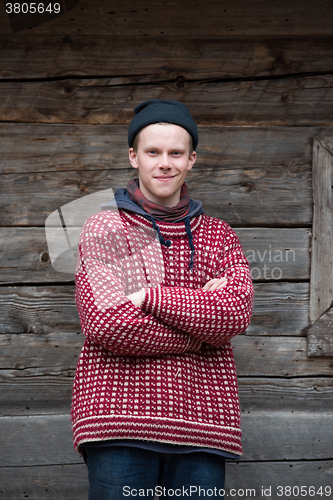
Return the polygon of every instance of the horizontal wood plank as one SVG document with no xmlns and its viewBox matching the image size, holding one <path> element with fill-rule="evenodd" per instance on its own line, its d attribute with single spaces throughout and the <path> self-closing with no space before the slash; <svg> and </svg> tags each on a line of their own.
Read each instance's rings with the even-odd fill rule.
<svg viewBox="0 0 333 500">
<path fill-rule="evenodd" d="M 226 494 L 228 494 L 229 498 L 233 496 L 238 500 L 242 498 L 254 498 L 260 500 L 280 500 L 282 497 L 294 500 L 302 498 L 301 491 L 305 498 L 313 496 L 314 500 L 319 500 L 325 497 L 325 492 L 328 498 L 333 490 L 332 485 L 333 464 L 332 460 L 318 461 L 312 461 L 310 459 L 303 462 L 288 462 L 290 461 L 276 462 L 272 461 L 268 463 L 258 462 L 241 462 L 226 461 Z M 246 460 L 246 454 L 243 459 Z"/>
<path fill-rule="evenodd" d="M 128 129 L 127 125 L 105 125 L 47 124 L 0 123 L 1 153 L 0 174 L 22 174 L 78 171 L 83 184 L 96 175 L 93 171 L 114 170 L 126 170 L 130 168 L 127 139 Z M 204 169 L 222 170 L 229 169 L 243 170 L 245 175 L 252 175 L 254 179 L 262 175 L 259 169 L 264 168 L 268 170 L 279 167 L 285 176 L 311 175 L 312 167 L 312 149 L 313 137 L 321 133 L 332 134 L 332 128 L 304 127 L 257 127 L 199 126 L 199 143 L 197 149 L 197 161 L 190 173 Z"/>
<path fill-rule="evenodd" d="M 274 336 L 283 335 L 302 336 L 306 335 L 305 331 L 309 324 L 309 287 L 308 283 L 261 283 L 255 285 L 254 307 L 250 325 L 246 331 L 247 335 L 263 335 Z M 256 270 L 253 267 L 252 271 Z"/>
<path fill-rule="evenodd" d="M 242 421 L 242 437 L 244 453 L 247 461 L 266 460 L 302 460 L 327 459 L 332 458 L 332 447 L 330 442 L 327 438 L 327 430 L 332 424 L 333 415 L 325 413 L 303 413 L 266 412 L 262 413 L 243 414 Z M 0 457 L 0 467 L 73 464 L 81 463 L 82 459 L 74 451 L 72 443 L 72 433 L 69 415 L 44 415 L 46 416 L 16 417 L 0 417 L 0 424 L 2 431 L 2 453 Z M 278 427 L 282 432 L 274 432 Z"/>
<path fill-rule="evenodd" d="M 27 498 L 30 500 L 56 500 L 60 499 L 73 500 L 88 500 L 88 487 L 87 466 L 83 463 L 79 464 L 67 464 L 51 466 L 21 467 L 19 469 L 15 467 L 0 467 L 0 482 L 1 486 L 0 495 L 4 500 L 17 500 L 23 498 Z"/>
<path fill-rule="evenodd" d="M 308 358 L 307 353 L 307 338 L 277 337 L 264 337 L 240 335 L 233 338 L 231 342 L 234 349 L 234 353 L 238 376 L 270 376 L 279 377 L 316 376 L 322 375 L 333 376 L 333 362 L 332 358 Z"/>
<path fill-rule="evenodd" d="M 240 335 L 233 338 L 231 343 L 233 347 L 238 376 L 243 377 L 281 377 L 286 378 L 302 376 L 312 377 L 333 375 L 333 362 L 331 358 L 307 358 L 307 337 L 287 337 L 283 336 L 271 337 L 244 335 Z M 21 334 L 0 334 L 0 339 L 2 375 L 8 378 L 16 377 L 49 376 L 73 376 L 84 339 L 83 334 L 58 332 L 45 335 Z"/>
<path fill-rule="evenodd" d="M 237 461 L 226 461 L 226 495 L 236 498 L 254 498 L 260 500 L 267 500 L 268 495 L 271 500 L 280 500 L 282 491 L 288 498 L 288 490 L 284 490 L 284 486 L 290 486 L 296 497 L 302 486 L 302 491 L 316 500 L 329 497 L 329 488 L 332 488 L 332 482 L 333 464 L 332 460 L 314 461 L 270 461 L 270 463 Z M 20 469 L 7 467 L 0 468 L 1 495 L 7 500 L 16 500 L 24 495 L 31 500 L 55 500 L 62 498 L 73 500 L 86 500 L 88 496 L 87 468 L 83 463 L 57 466 L 48 466 L 20 467 Z"/>
<path fill-rule="evenodd" d="M 333 75 L 326 74 L 318 76 L 293 77 L 252 81 L 209 81 L 203 82 L 183 81 L 181 87 L 176 83 L 160 82 L 156 84 L 134 85 L 120 85 L 111 78 L 93 79 L 67 79 L 55 81 L 33 82 L 2 82 L 0 86 L 0 120 L 9 122 L 46 123 L 106 124 L 128 124 L 132 118 L 134 106 L 148 99 L 169 99 L 181 101 L 188 106 L 198 125 L 233 126 L 333 126 L 333 118 L 330 111 L 333 105 Z"/>
<path fill-rule="evenodd" d="M 79 320 L 74 297 L 75 289 L 73 285 L 42 286 L 16 286 L 0 287 L 0 334 L 24 334 L 77 333 L 81 331 Z M 308 306 L 309 288 L 308 283 L 298 283 L 273 282 L 255 284 L 255 291 L 254 308 L 251 323 L 247 330 L 247 335 L 286 335 L 301 336 L 306 335 L 305 330 L 309 323 L 309 310 Z"/>
<path fill-rule="evenodd" d="M 0 372 L 0 416 L 24 415 L 63 414 L 70 412 L 74 369 L 60 374 L 54 374 L 43 376 L 24 376 L 20 370 L 14 371 L 3 368 Z"/>
<path fill-rule="evenodd" d="M 311 225 L 312 215 L 311 186 L 311 177 L 309 172 L 294 174 L 284 167 L 274 167 L 270 168 L 258 168 L 254 170 L 201 168 L 194 171 L 187 177 L 186 182 L 193 199 L 200 199 L 207 215 L 214 216 L 225 220 L 234 227 L 251 226 L 303 227 Z M 126 187 L 128 181 L 136 176 L 134 170 L 123 171 L 94 171 L 93 175 L 89 172 L 64 172 L 32 174 L 10 174 L 1 176 L 0 195 L 0 209 L 2 213 L 2 225 L 7 226 L 44 226 L 48 215 L 62 206 L 81 197 L 82 193 L 88 195 L 109 187 L 115 191 L 121 187 Z"/>
<path fill-rule="evenodd" d="M 295 0 L 292 4 L 286 0 L 275 2 L 263 2 L 256 0 L 250 3 L 245 0 L 235 3 L 230 0 L 225 0 L 222 5 L 218 0 L 211 0 L 208 5 L 197 0 L 179 2 L 172 0 L 165 3 L 161 0 L 153 0 L 148 4 L 132 0 L 125 3 L 111 4 L 106 0 L 99 0 L 93 3 L 88 0 L 81 0 L 73 9 L 61 16 L 35 27 L 28 31 L 29 23 L 19 27 L 26 30 L 22 32 L 48 34 L 75 34 L 112 36 L 116 37 L 133 36 L 159 36 L 163 38 L 180 34 L 193 37 L 202 36 L 257 36 L 308 35 L 329 35 L 333 33 L 332 23 L 328 22 L 332 11 L 332 5 L 326 0 L 321 5 L 320 10 L 315 0 Z M 3 34 L 11 33 L 11 28 L 3 5 L 0 12 L 1 16 L 0 29 Z"/>
<path fill-rule="evenodd" d="M 241 244 L 252 269 L 252 278 L 256 281 L 282 281 L 286 280 L 303 281 L 309 280 L 310 266 L 309 246 L 311 233 L 308 229 L 290 228 L 237 228 L 236 232 L 240 239 Z M 27 283 L 31 282 L 38 283 L 66 281 L 73 281 L 76 262 L 75 251 L 72 258 L 73 274 L 54 271 L 51 263 L 48 244 L 45 229 L 41 228 L 0 228 L 0 238 L 5 242 L 0 257 L 0 283 Z"/>
<path fill-rule="evenodd" d="M 333 408 L 333 386 L 331 378 L 319 377 L 303 377 L 287 379 L 281 378 L 275 379 L 270 377 L 264 378 L 238 376 L 238 384 L 241 408 L 242 413 L 269 412 L 277 411 L 288 412 L 305 412 L 309 413 L 324 412 L 332 412 Z"/>
<path fill-rule="evenodd" d="M 182 84 L 183 79 L 196 80 L 213 78 L 218 79 L 235 78 L 284 76 L 299 73 L 327 72 L 333 63 L 332 47 L 333 43 L 333 36 L 262 37 L 232 37 L 231 31 L 227 37 L 186 37 L 182 36 L 170 37 L 155 36 L 143 37 L 128 36 L 124 37 L 100 36 L 96 33 L 92 36 L 66 35 L 0 35 L 1 64 L 0 79 L 26 79 L 57 78 L 73 76 L 86 77 L 93 75 L 97 78 L 109 75 L 119 83 L 139 83 L 178 79 L 178 85 Z"/>
<path fill-rule="evenodd" d="M 312 412 L 333 412 L 333 386 L 330 378 L 321 377 L 307 378 L 302 377 L 289 379 L 277 378 L 238 377 L 238 386 L 242 413 L 252 413 L 257 411 Z M 0 370 L 0 416 L 62 414 L 70 412 L 73 377 L 69 371 L 68 376 L 57 374 L 46 376 L 23 376 L 13 370 Z"/>
</svg>

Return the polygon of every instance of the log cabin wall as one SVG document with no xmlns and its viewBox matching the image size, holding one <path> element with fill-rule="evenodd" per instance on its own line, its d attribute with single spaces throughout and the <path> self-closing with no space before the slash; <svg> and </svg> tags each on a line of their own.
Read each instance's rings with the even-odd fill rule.
<svg viewBox="0 0 333 500">
<path fill-rule="evenodd" d="M 0 32 L 1 236 L 0 339 L 1 348 L 0 401 L 1 449 L 0 460 L 0 499 L 87 499 L 87 472 L 81 457 L 73 452 L 69 414 L 72 381 L 83 339 L 74 300 L 74 281 L 52 270 L 44 230 L 46 216 L 64 204 L 102 189 L 123 187 L 135 175 L 127 156 L 127 129 L 136 104 L 150 98 L 177 99 L 188 106 L 199 126 L 198 160 L 187 179 L 191 197 L 202 200 L 206 213 L 226 220 L 236 229 L 252 267 L 256 293 L 253 320 L 247 332 L 233 340 L 240 389 L 244 454 L 239 462 L 228 462 L 226 488 L 238 490 L 234 498 L 254 497 L 248 490 L 254 488 L 256 498 L 299 498 L 298 488 L 315 499 L 329 498 L 327 486 L 333 486 L 332 389 L 333 358 L 307 356 L 307 330 L 309 326 L 310 250 L 312 223 L 312 146 L 314 137 L 333 136 L 333 4 L 328 0 L 269 1 L 219 0 L 182 2 L 142 1 L 113 2 L 80 0 L 70 11 L 51 21 L 13 34 L 4 5 L 0 4 Z"/>
</svg>

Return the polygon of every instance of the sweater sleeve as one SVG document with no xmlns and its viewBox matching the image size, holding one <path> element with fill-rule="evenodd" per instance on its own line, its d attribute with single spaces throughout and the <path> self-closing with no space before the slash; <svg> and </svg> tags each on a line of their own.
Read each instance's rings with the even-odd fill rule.
<svg viewBox="0 0 333 500">
<path fill-rule="evenodd" d="M 166 324 L 160 319 L 134 305 L 127 296 L 135 290 L 129 281 L 133 280 L 138 283 L 139 278 L 133 274 L 143 272 L 140 260 L 140 251 L 131 258 L 124 236 L 124 227 L 121 223 L 119 215 L 113 215 L 108 212 L 100 212 L 87 220 L 82 229 L 79 242 L 79 249 L 75 280 L 76 287 L 75 298 L 83 333 L 95 343 L 119 355 L 131 355 L 136 356 L 159 355 L 171 353 L 180 354 L 189 351 L 197 351 L 203 343 L 175 326 Z M 131 267 L 130 273 L 127 266 Z M 127 278 L 132 274 L 132 278 Z"/>
<path fill-rule="evenodd" d="M 234 336 L 245 331 L 250 322 L 252 312 L 254 291 L 248 262 L 244 254 L 237 235 L 230 227 L 225 238 L 223 249 L 219 257 L 215 278 L 227 277 L 227 286 L 219 290 L 209 291 L 201 289 L 194 289 L 179 287 L 166 287 L 158 286 L 147 291 L 143 305 L 143 309 L 151 313 L 168 325 L 177 327 L 200 340 L 217 347 L 226 343 Z"/>
</svg>

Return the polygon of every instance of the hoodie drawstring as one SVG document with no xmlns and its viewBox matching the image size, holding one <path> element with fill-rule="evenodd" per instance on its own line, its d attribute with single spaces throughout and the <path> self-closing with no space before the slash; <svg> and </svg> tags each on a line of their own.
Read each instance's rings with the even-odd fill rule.
<svg viewBox="0 0 333 500">
<path fill-rule="evenodd" d="M 190 222 L 190 217 L 186 217 L 185 220 L 185 224 L 186 232 L 188 236 L 189 240 L 189 244 L 191 251 L 191 256 L 189 266 L 190 269 L 192 274 L 193 274 L 193 266 L 194 264 L 193 259 L 195 251 L 195 248 L 193 242 L 193 236 L 191 231 Z"/>
<path fill-rule="evenodd" d="M 168 240 L 165 241 L 160 231 L 160 229 L 157 225 L 155 220 L 153 217 L 149 217 L 149 221 L 150 219 L 153 225 L 153 228 L 157 231 L 159 238 L 160 243 L 165 246 L 169 247 L 171 246 L 171 242 L 172 241 Z M 147 215 L 146 218 L 148 218 Z"/>
<path fill-rule="evenodd" d="M 187 233 L 189 240 L 189 246 L 191 250 L 191 256 L 189 266 L 192 275 L 193 273 L 193 269 L 194 263 L 193 259 L 195 251 L 195 248 L 193 242 L 193 236 L 191 231 L 190 222 L 190 217 L 186 217 L 184 222 L 185 222 L 186 233 Z M 145 217 L 151 221 L 154 229 L 157 231 L 160 243 L 165 246 L 170 247 L 171 245 L 171 241 L 169 240 L 164 240 L 164 239 L 160 231 L 160 229 L 155 220 L 152 216 L 149 216 L 145 215 Z"/>
</svg>

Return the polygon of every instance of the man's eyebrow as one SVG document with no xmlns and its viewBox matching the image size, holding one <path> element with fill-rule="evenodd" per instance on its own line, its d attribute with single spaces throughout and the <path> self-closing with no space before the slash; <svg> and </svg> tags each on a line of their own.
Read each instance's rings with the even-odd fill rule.
<svg viewBox="0 0 333 500">
<path fill-rule="evenodd" d="M 173 147 L 168 150 L 173 151 L 185 152 L 186 150 L 186 148 L 184 147 Z M 158 147 L 149 145 L 149 146 L 144 147 L 145 150 L 159 150 L 160 148 Z"/>
</svg>

